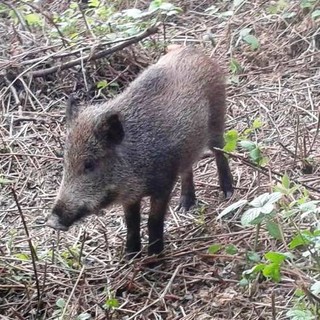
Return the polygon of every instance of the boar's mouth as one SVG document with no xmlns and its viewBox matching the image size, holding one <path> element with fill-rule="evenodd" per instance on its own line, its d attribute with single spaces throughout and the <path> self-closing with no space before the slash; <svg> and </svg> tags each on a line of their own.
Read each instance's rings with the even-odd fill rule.
<svg viewBox="0 0 320 320">
<path fill-rule="evenodd" d="M 64 203 L 59 200 L 54 207 L 51 214 L 47 217 L 45 225 L 56 230 L 67 231 L 74 223 L 91 214 L 97 211 L 106 207 L 115 201 L 117 195 L 109 192 L 107 196 L 103 197 L 99 205 L 95 210 L 90 210 L 87 206 L 82 206 L 75 212 L 69 213 Z"/>
</svg>

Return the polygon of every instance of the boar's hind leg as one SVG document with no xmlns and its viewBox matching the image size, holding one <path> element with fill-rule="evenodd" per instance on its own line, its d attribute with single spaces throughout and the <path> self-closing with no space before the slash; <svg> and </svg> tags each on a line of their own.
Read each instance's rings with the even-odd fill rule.
<svg viewBox="0 0 320 320">
<path fill-rule="evenodd" d="M 181 175 L 181 194 L 178 209 L 184 209 L 182 210 L 188 211 L 196 202 L 195 190 L 193 180 L 193 172 L 191 167 L 190 169 L 185 172 Z"/>
<path fill-rule="evenodd" d="M 122 206 L 124 207 L 125 218 L 127 227 L 126 253 L 128 258 L 130 259 L 136 256 L 138 256 L 141 249 L 140 228 L 140 201 L 137 202 L 132 204 Z"/>
<path fill-rule="evenodd" d="M 232 176 L 228 162 L 228 160 L 225 155 L 221 151 L 213 150 L 215 154 L 216 161 L 219 179 L 220 186 L 224 194 L 225 198 L 227 198 L 227 199 L 231 197 L 233 193 L 233 185 L 232 187 L 233 180 Z M 214 140 L 213 138 L 209 146 L 212 148 L 217 148 L 221 149 L 224 147 L 224 143 L 223 136 L 216 136 Z"/>
<path fill-rule="evenodd" d="M 149 240 L 148 255 L 159 254 L 163 251 L 164 247 L 163 239 L 164 223 L 165 216 L 167 209 L 168 204 L 170 197 L 171 187 L 169 192 L 166 191 L 166 195 L 156 196 L 151 196 L 151 208 L 148 223 Z"/>
</svg>

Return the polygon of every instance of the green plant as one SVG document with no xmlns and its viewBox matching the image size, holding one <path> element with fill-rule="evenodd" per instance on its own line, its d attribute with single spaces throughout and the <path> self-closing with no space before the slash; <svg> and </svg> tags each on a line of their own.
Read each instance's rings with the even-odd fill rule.
<svg viewBox="0 0 320 320">
<path fill-rule="evenodd" d="M 234 255 L 238 252 L 238 248 L 235 245 L 231 244 L 225 246 L 221 244 L 217 243 L 214 243 L 208 247 L 208 253 L 211 254 L 215 254 L 218 252 L 223 250 L 226 253 L 230 255 Z"/>
<path fill-rule="evenodd" d="M 213 244 L 209 246 L 208 251 L 209 254 L 214 254 L 221 250 L 222 246 L 221 244 Z"/>
<path fill-rule="evenodd" d="M 88 39 L 88 37 L 94 38 L 98 36 L 100 41 L 112 41 L 122 38 L 135 35 L 145 28 L 154 24 L 159 20 L 164 21 L 170 17 L 181 12 L 180 8 L 169 2 L 158 0 L 151 1 L 149 6 L 146 10 L 142 10 L 135 8 L 129 8 L 121 11 L 117 11 L 116 4 L 110 5 L 110 2 L 103 0 L 91 0 L 86 7 L 81 6 L 77 1 L 71 1 L 68 8 L 64 12 L 58 14 L 52 11 L 52 16 L 45 16 L 43 12 L 33 5 L 31 1 L 18 2 L 14 11 L 11 7 L 1 6 L 0 11 L 6 13 L 12 20 L 16 24 L 24 24 L 28 26 L 30 30 L 42 28 L 46 35 L 53 42 L 61 41 L 65 44 L 76 46 L 81 45 L 83 41 Z"/>
<path fill-rule="evenodd" d="M 10 180 L 6 178 L 1 175 L 0 176 L 0 187 L 1 185 L 10 184 L 14 182 L 13 180 Z"/>
<path fill-rule="evenodd" d="M 267 8 L 267 12 L 271 14 L 277 14 L 283 12 L 288 6 L 288 2 L 285 0 L 278 0 L 278 1 L 271 5 Z"/>
<path fill-rule="evenodd" d="M 205 215 L 207 208 L 205 205 L 202 205 L 197 208 L 197 214 L 196 223 L 202 226 L 206 225 L 205 224 Z"/>
<path fill-rule="evenodd" d="M 270 235 L 274 238 L 278 240 L 282 240 L 282 232 L 280 224 L 276 221 L 276 215 L 275 204 L 280 200 L 283 195 L 279 192 L 275 192 L 273 193 L 265 193 L 252 200 L 249 204 L 247 200 L 243 199 L 237 202 L 226 208 L 219 214 L 218 218 L 222 218 L 229 213 L 238 209 L 242 209 L 247 204 L 250 208 L 243 212 L 241 219 L 241 223 L 244 227 L 251 226 L 256 226 L 255 248 L 257 247 L 259 236 L 260 228 L 264 223 Z"/>
<path fill-rule="evenodd" d="M 260 43 L 257 37 L 250 32 L 252 32 L 252 28 L 245 28 L 241 30 L 239 34 L 241 40 L 250 45 L 251 49 L 254 51 L 260 48 Z"/>
<path fill-rule="evenodd" d="M 310 310 L 291 309 L 290 309 L 286 314 L 289 319 L 292 320 L 313 320 L 317 319 L 316 316 L 314 316 Z"/>
<path fill-rule="evenodd" d="M 57 308 L 53 313 L 53 317 L 58 317 L 58 320 L 60 315 L 61 317 L 61 313 L 62 314 L 66 304 L 66 301 L 62 298 L 58 298 L 55 304 Z"/>
<path fill-rule="evenodd" d="M 268 162 L 268 158 L 264 156 L 263 155 L 262 147 L 260 143 L 259 145 L 258 143 L 246 140 L 241 140 L 243 141 L 239 141 L 239 144 L 244 150 L 249 152 L 249 156 L 251 161 L 259 166 L 263 166 L 267 164 Z"/>
<path fill-rule="evenodd" d="M 107 298 L 103 306 L 104 308 L 105 309 L 110 310 L 115 309 L 119 307 L 119 302 L 115 297 L 111 296 Z"/>
<path fill-rule="evenodd" d="M 279 282 L 281 279 L 281 267 L 283 263 L 288 257 L 287 255 L 282 253 L 276 252 L 267 252 L 264 256 L 267 262 L 263 263 L 259 263 L 249 270 L 244 271 L 243 274 L 244 279 L 249 280 L 253 274 L 254 275 L 260 273 L 267 279 L 269 279 L 275 282 Z"/>
<path fill-rule="evenodd" d="M 226 132 L 224 136 L 225 144 L 224 151 L 228 152 L 232 152 L 236 150 L 237 144 L 243 149 L 249 153 L 250 160 L 258 166 L 263 166 L 267 164 L 268 158 L 263 155 L 262 147 L 261 144 L 249 140 L 249 136 L 254 132 L 262 127 L 263 123 L 260 118 L 256 118 L 253 122 L 251 126 L 245 130 L 242 134 L 239 134 L 237 130 L 233 129 Z"/>
<path fill-rule="evenodd" d="M 231 73 L 231 75 L 230 79 L 231 83 L 239 84 L 240 82 L 240 78 L 239 74 L 243 71 L 243 69 L 239 62 L 234 58 L 231 58 L 230 62 L 229 69 Z"/>
</svg>

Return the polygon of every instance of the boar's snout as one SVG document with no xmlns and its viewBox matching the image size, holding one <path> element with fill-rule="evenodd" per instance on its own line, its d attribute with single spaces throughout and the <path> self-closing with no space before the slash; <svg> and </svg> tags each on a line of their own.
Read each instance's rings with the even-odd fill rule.
<svg viewBox="0 0 320 320">
<path fill-rule="evenodd" d="M 51 213 L 47 218 L 46 222 L 46 226 L 50 227 L 57 230 L 67 231 L 72 224 L 88 214 L 89 214 L 89 209 L 85 206 L 81 206 L 78 208 L 74 210 L 69 210 L 65 204 L 62 201 L 58 200 L 54 206 Z"/>
<path fill-rule="evenodd" d="M 70 228 L 66 226 L 62 224 L 61 224 L 60 220 L 58 216 L 52 213 L 47 217 L 46 223 L 46 227 L 47 226 L 57 230 L 67 231 Z"/>
</svg>

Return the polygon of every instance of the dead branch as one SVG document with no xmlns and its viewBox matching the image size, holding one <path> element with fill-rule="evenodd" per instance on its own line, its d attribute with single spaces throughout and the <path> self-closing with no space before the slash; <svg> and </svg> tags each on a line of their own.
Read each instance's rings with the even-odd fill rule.
<svg viewBox="0 0 320 320">
<path fill-rule="evenodd" d="M 159 27 L 155 26 L 152 26 L 140 34 L 132 38 L 113 47 L 93 53 L 91 53 L 83 57 L 64 63 L 46 69 L 34 71 L 29 74 L 33 77 L 41 77 L 63 70 L 73 67 L 82 63 L 99 59 L 110 55 L 127 47 L 144 39 L 153 34 L 157 33 Z"/>
</svg>

